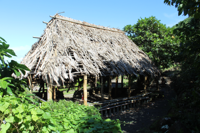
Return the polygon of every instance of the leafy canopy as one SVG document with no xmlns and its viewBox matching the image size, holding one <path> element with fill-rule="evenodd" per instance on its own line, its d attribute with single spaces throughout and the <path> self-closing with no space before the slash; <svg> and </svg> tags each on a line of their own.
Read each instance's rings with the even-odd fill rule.
<svg viewBox="0 0 200 133">
<path fill-rule="evenodd" d="M 169 5 L 175 5 L 176 8 L 178 8 L 178 15 L 184 14 L 182 15 L 188 15 L 192 17 L 199 18 L 200 16 L 200 1 L 198 0 L 164 0 L 164 4 L 165 3 Z"/>
<path fill-rule="evenodd" d="M 26 87 L 26 80 L 24 79 L 22 80 L 13 78 L 12 75 L 13 74 L 17 75 L 15 76 L 20 76 L 20 72 L 21 72 L 25 74 L 26 69 L 28 71 L 30 70 L 24 65 L 17 62 L 13 60 L 12 60 L 9 62 L 5 62 L 5 57 L 11 58 L 12 56 L 16 56 L 15 52 L 11 49 L 9 49 L 9 45 L 1 36 L 0 39 L 0 92 L 4 93 L 2 94 L 7 94 L 11 95 L 16 94 L 19 92 L 24 91 L 24 87 Z"/>
<path fill-rule="evenodd" d="M 198 0 L 167 0 L 163 1 L 169 5 L 176 5 L 174 6 L 178 8 L 178 14 L 189 15 L 189 18 L 188 18 L 174 26 L 174 34 L 181 39 L 180 47 L 180 51 L 178 57 L 180 64 L 181 71 L 179 72 L 177 77 L 175 77 L 174 83 L 174 87 L 177 94 L 177 99 L 175 102 L 173 109 L 180 111 L 181 109 L 181 113 L 173 113 L 175 120 L 176 121 L 180 121 L 183 125 L 185 128 L 190 130 L 190 132 L 200 132 L 200 127 L 199 129 L 200 122 L 199 120 L 200 116 L 199 112 L 200 104 L 200 97 L 199 99 L 200 93 L 200 17 L 199 8 L 200 1 Z"/>
<path fill-rule="evenodd" d="M 160 68 L 166 68 L 173 64 L 176 57 L 178 53 L 178 41 L 177 37 L 173 35 L 173 29 L 169 27 L 167 27 L 154 17 L 152 15 L 151 17 L 142 19 L 143 18 L 139 19 L 137 23 L 133 25 L 128 25 L 124 27 L 124 30 L 129 38 L 139 46 L 150 58 L 155 64 L 157 66 Z"/>
</svg>

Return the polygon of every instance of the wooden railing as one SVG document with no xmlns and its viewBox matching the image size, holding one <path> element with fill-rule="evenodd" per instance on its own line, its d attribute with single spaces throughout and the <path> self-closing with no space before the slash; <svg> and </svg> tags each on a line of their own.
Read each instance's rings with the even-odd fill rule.
<svg viewBox="0 0 200 133">
<path fill-rule="evenodd" d="M 159 96 L 159 94 L 152 94 L 150 91 L 149 93 L 143 94 L 136 96 L 129 97 L 125 98 L 110 100 L 108 100 L 104 102 L 95 102 L 95 105 L 93 106 L 100 107 L 100 112 L 102 116 L 103 117 L 107 117 L 105 118 L 111 117 L 116 115 L 120 115 L 121 112 L 128 110 L 130 110 L 130 108 L 133 108 L 139 106 L 143 104 L 148 103 L 154 99 L 154 98 Z"/>
</svg>

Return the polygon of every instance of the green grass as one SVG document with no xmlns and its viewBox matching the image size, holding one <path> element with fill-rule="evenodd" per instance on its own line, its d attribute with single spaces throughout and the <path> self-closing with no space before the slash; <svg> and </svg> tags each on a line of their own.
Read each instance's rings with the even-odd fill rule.
<svg viewBox="0 0 200 133">
<path fill-rule="evenodd" d="M 69 90 L 69 92 L 67 92 L 68 88 L 61 88 L 63 89 L 59 89 L 59 91 L 63 91 L 64 95 L 71 94 L 72 94 L 77 90 Z"/>
<path fill-rule="evenodd" d="M 65 91 L 64 90 L 64 95 L 69 94 L 74 94 L 75 90 L 70 90 L 69 92 Z"/>
</svg>

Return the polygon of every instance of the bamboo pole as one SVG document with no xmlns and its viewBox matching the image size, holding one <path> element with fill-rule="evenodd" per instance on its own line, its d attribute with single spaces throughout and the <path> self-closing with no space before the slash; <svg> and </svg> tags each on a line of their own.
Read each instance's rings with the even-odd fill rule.
<svg viewBox="0 0 200 133">
<path fill-rule="evenodd" d="M 127 76 L 129 77 L 128 86 L 128 97 L 130 97 L 131 93 L 131 75 Z"/>
<path fill-rule="evenodd" d="M 104 86 L 103 81 L 103 77 L 101 75 L 101 100 L 104 101 L 104 99 L 103 88 Z"/>
<path fill-rule="evenodd" d="M 113 77 L 109 76 L 108 84 L 109 90 L 109 97 L 110 101 L 112 98 L 111 94 L 112 90 L 112 85 L 111 78 Z"/>
<path fill-rule="evenodd" d="M 87 106 L 87 75 L 84 75 L 83 83 L 83 87 L 84 101 L 84 105 Z"/>
<path fill-rule="evenodd" d="M 48 84 L 50 85 L 47 85 L 47 101 L 53 100 L 52 99 L 52 92 L 53 88 L 52 90 L 52 85 Z"/>
<path fill-rule="evenodd" d="M 121 87 L 123 90 L 123 78 L 124 76 L 122 74 L 121 79 Z"/>
</svg>

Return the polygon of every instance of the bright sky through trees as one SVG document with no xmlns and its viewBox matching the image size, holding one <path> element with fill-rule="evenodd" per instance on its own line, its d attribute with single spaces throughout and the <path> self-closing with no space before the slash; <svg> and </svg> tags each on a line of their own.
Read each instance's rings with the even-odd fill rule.
<svg viewBox="0 0 200 133">
<path fill-rule="evenodd" d="M 30 49 L 33 43 L 34 43 L 38 40 L 31 37 L 34 36 L 41 36 L 46 26 L 42 21 L 48 22 L 51 18 L 49 16 L 63 11 L 66 12 L 61 15 L 75 19 L 91 23 L 108 27 L 115 28 L 123 29 L 124 26 L 130 24 L 132 25 L 137 23 L 138 19 L 146 17 L 154 16 L 164 24 L 168 26 L 172 26 L 176 24 L 180 21 L 185 19 L 187 16 L 178 16 L 177 8 L 173 6 L 169 6 L 165 4 L 162 0 L 142 0 L 138 1 L 132 0 L 94 0 L 59 0 L 55 1 L 51 0 L 36 0 L 32 1 L 16 0 L 1 0 L 1 4 L 0 13 L 1 17 L 0 26 L 0 36 L 6 39 L 11 48 L 15 51 L 17 55 L 14 59 L 20 62 L 21 60 Z"/>
</svg>

